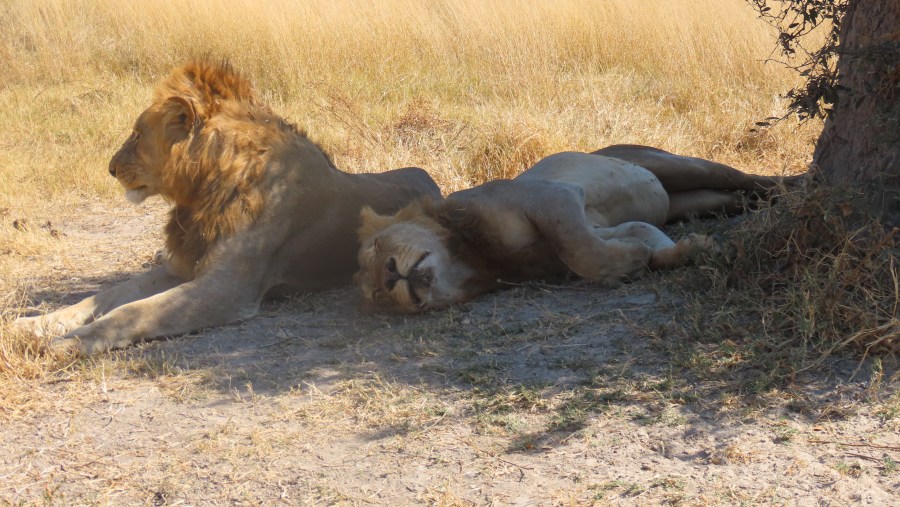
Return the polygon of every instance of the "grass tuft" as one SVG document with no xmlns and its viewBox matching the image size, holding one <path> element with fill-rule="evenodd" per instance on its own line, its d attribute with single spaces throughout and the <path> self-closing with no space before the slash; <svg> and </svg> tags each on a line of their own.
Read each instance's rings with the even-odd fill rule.
<svg viewBox="0 0 900 507">
<path fill-rule="evenodd" d="M 700 271 L 704 277 L 691 283 L 712 285 L 711 290 L 688 294 L 690 310 L 682 323 L 692 343 L 680 356 L 682 363 L 714 375 L 743 370 L 750 374 L 749 389 L 764 389 L 823 363 L 839 352 L 848 352 L 861 358 L 876 355 L 896 355 L 900 350 L 900 268 L 897 261 L 900 250 L 898 228 L 884 226 L 869 199 L 846 190 L 814 186 L 785 194 L 774 204 L 726 233 L 731 255 Z"/>
<path fill-rule="evenodd" d="M 501 124 L 487 129 L 469 149 L 468 157 L 464 164 L 467 169 L 469 179 L 476 184 L 499 179 L 509 179 L 513 178 L 544 157 L 553 153 L 571 149 L 564 140 L 556 139 L 538 127 L 516 123 L 510 124 Z"/>
</svg>

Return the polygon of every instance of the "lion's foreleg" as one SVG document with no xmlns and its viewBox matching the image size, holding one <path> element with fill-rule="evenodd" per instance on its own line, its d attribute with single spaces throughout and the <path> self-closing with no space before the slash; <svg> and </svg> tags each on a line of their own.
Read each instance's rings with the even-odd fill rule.
<svg viewBox="0 0 900 507">
<path fill-rule="evenodd" d="M 200 278 L 180 285 L 162 293 L 121 306 L 104 316 L 52 341 L 51 347 L 57 349 L 75 349 L 86 355 L 126 347 L 145 339 L 184 334 L 201 328 L 217 326 L 249 318 L 257 314 L 262 295 L 253 289 L 252 281 L 235 277 L 229 279 L 223 276 Z"/>
<path fill-rule="evenodd" d="M 100 292 L 75 304 L 45 315 L 18 318 L 13 324 L 14 328 L 26 332 L 30 332 L 41 338 L 60 336 L 79 327 L 90 323 L 118 307 L 140 299 L 146 298 L 170 289 L 180 284 L 181 280 L 169 274 L 165 267 L 160 266 L 153 269 L 113 288 Z"/>
<path fill-rule="evenodd" d="M 651 259 L 652 249 L 643 242 L 634 240 L 629 234 L 616 233 L 615 229 L 596 229 L 588 223 L 585 216 L 583 194 L 571 191 L 562 191 L 558 189 L 552 193 L 547 191 L 542 197 L 541 206 L 529 211 L 528 218 L 553 247 L 562 262 L 572 271 L 582 277 L 608 285 L 617 285 L 623 278 L 636 276 L 645 270 Z M 598 231 L 612 231 L 607 234 Z"/>
<path fill-rule="evenodd" d="M 639 242 L 649 248 L 651 253 L 648 265 L 650 269 L 659 269 L 678 266 L 684 264 L 698 251 L 708 251 L 714 249 L 715 245 L 711 238 L 703 235 L 693 234 L 676 242 L 672 241 L 665 233 L 653 225 L 641 222 L 626 222 L 615 227 L 609 228 L 596 228 L 595 233 L 605 239 L 626 242 Z"/>
<path fill-rule="evenodd" d="M 563 250 L 559 250 L 560 258 L 573 272 L 585 278 L 610 286 L 616 286 L 621 283 L 623 279 L 639 277 L 646 269 L 650 261 L 652 252 L 645 244 L 625 238 L 616 238 L 602 239 L 595 236 L 582 238 L 577 244 L 572 244 Z"/>
</svg>

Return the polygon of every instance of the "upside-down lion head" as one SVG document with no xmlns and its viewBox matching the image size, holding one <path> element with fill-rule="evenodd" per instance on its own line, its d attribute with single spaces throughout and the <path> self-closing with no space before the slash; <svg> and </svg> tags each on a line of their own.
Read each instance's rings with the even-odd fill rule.
<svg viewBox="0 0 900 507">
<path fill-rule="evenodd" d="M 472 271 L 452 253 L 448 243 L 451 239 L 450 232 L 429 215 L 430 202 L 417 202 L 403 209 L 393 216 L 382 216 L 367 207 L 362 209 L 359 236 L 361 246 L 358 257 L 360 270 L 354 277 L 362 292 L 368 308 L 408 313 L 443 307 L 457 301 L 468 299 L 465 288 Z"/>
</svg>

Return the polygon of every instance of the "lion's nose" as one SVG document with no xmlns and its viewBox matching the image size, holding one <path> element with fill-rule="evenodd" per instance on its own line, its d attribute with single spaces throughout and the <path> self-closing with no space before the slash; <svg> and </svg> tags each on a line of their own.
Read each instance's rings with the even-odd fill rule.
<svg viewBox="0 0 900 507">
<path fill-rule="evenodd" d="M 396 284 L 402 277 L 398 271 L 396 261 L 394 257 L 389 257 L 384 266 L 383 271 L 383 284 L 388 291 L 392 290 Z"/>
<path fill-rule="evenodd" d="M 109 172 L 111 176 L 116 177 L 117 173 L 117 170 L 116 165 L 114 161 L 111 161 L 108 168 Z"/>
</svg>

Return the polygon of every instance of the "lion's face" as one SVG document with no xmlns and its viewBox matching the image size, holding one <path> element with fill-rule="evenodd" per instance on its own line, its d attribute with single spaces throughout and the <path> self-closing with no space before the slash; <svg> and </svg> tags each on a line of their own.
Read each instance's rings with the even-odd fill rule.
<svg viewBox="0 0 900 507">
<path fill-rule="evenodd" d="M 136 204 L 140 203 L 151 196 L 166 192 L 163 186 L 163 172 L 171 154 L 173 146 L 185 138 L 194 119 L 191 105 L 186 99 L 172 98 L 151 106 L 140 115 L 136 121 L 131 135 L 114 155 L 109 163 L 109 171 L 125 189 L 127 199 Z"/>
<path fill-rule="evenodd" d="M 379 216 L 369 209 L 363 209 L 360 233 L 361 247 L 358 257 L 360 269 L 355 278 L 361 289 L 367 305 L 376 309 L 409 313 L 443 307 L 463 298 L 463 287 L 469 269 L 452 257 L 445 243 L 447 235 L 446 231 L 433 221 L 424 217 L 408 220 L 401 217 L 409 211 L 404 210 L 394 217 Z"/>
</svg>

